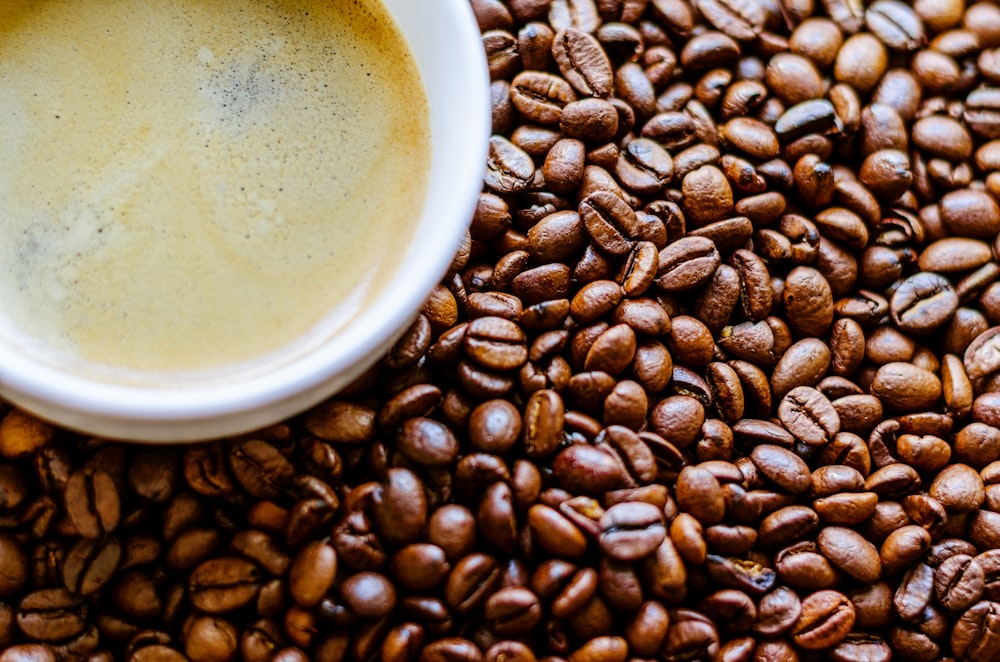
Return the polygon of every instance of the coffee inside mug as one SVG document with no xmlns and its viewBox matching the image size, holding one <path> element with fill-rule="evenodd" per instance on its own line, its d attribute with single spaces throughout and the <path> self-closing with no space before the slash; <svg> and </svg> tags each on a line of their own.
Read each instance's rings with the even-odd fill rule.
<svg viewBox="0 0 1000 662">
<path fill-rule="evenodd" d="M 0 3 L 0 233 L 0 337 L 49 362 L 105 379 L 146 382 L 186 375 L 207 378 L 231 375 L 328 337 L 380 293 L 402 258 L 424 198 L 431 158 L 428 103 L 414 59 L 379 0 L 161 0 L 143 4 L 127 0 Z"/>
</svg>

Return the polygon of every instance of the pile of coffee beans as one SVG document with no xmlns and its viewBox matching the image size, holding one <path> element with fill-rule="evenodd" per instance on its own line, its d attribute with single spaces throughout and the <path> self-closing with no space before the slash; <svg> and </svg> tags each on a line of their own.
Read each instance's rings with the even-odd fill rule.
<svg viewBox="0 0 1000 662">
<path fill-rule="evenodd" d="M 235 439 L 183 446 L 138 446 L 85 438 L 0 404 L 0 647 L 0 661 L 94 660 L 477 662 L 885 661 L 1000 660 L 1000 17 L 1000 6 L 961 0 L 529 0 L 472 0 L 492 76 L 493 129 L 483 188 L 467 239 L 422 313 L 383 361 L 341 394 L 293 420 Z"/>
</svg>

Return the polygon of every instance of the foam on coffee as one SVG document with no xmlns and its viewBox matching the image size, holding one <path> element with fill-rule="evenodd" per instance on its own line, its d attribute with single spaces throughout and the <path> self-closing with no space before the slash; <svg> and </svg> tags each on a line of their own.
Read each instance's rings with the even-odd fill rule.
<svg viewBox="0 0 1000 662">
<path fill-rule="evenodd" d="M 401 258 L 423 195 L 430 158 L 427 102 L 414 61 L 378 0 L 160 0 L 143 4 L 127 0 L 0 1 L 0 234 L 0 331 L 53 361 L 160 372 L 211 370 L 247 361 L 344 324 L 384 285 Z"/>
</svg>

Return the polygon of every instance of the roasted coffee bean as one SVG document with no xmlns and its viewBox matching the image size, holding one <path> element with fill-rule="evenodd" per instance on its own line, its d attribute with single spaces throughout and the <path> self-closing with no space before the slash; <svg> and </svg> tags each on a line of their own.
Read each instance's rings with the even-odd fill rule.
<svg viewBox="0 0 1000 662">
<path fill-rule="evenodd" d="M 876 581 L 880 577 L 882 569 L 878 552 L 872 543 L 853 530 L 841 527 L 826 527 L 820 531 L 816 541 L 820 550 L 827 559 L 838 568 L 847 574 L 861 581 L 868 582 Z"/>
<path fill-rule="evenodd" d="M 682 185 L 684 213 L 690 223 L 695 226 L 699 226 L 728 217 L 733 212 L 733 195 L 731 187 L 722 171 L 711 165 L 705 165 L 683 176 Z"/>
<path fill-rule="evenodd" d="M 510 90 L 511 101 L 520 114 L 531 121 L 541 124 L 556 125 L 559 121 L 563 108 L 577 98 L 571 87 L 564 79 L 541 71 L 525 71 L 515 76 L 511 83 Z"/>
<path fill-rule="evenodd" d="M 639 234 L 639 222 L 633 210 L 621 198 L 606 191 L 597 191 L 580 202 L 579 212 L 587 232 L 598 247 L 607 252 L 616 255 L 624 254 L 631 249 L 633 238 Z"/>
<path fill-rule="evenodd" d="M 599 535 L 599 543 L 607 555 L 618 560 L 627 561 L 634 561 L 652 554 L 663 541 L 666 535 L 666 531 L 660 511 L 653 505 L 640 502 L 624 502 L 611 507 L 601 517 L 599 524 L 601 531 Z"/>
<path fill-rule="evenodd" d="M 829 284 L 823 276 L 813 268 L 801 266 L 792 270 L 785 279 L 785 285 L 782 297 L 785 311 L 789 318 L 789 323 L 793 331 L 804 336 L 821 337 L 825 335 L 833 321 L 833 299 Z"/>
<path fill-rule="evenodd" d="M 255 599 L 260 588 L 261 580 L 260 571 L 253 563 L 238 557 L 221 557 L 208 560 L 201 564 L 191 573 L 188 588 L 189 594 L 193 604 L 206 613 L 218 614 L 230 612 L 245 606 Z"/>
<path fill-rule="evenodd" d="M 955 624 L 951 636 L 951 645 L 954 652 L 959 659 L 976 660 L 985 660 L 990 659 L 1000 653 L 1000 607 L 997 603 L 988 601 L 980 601 L 964 612 Z"/>
<path fill-rule="evenodd" d="M 821 446 L 829 442 L 840 430 L 840 417 L 828 399 L 820 392 L 806 386 L 797 386 L 787 393 L 778 405 L 778 416 L 784 426 L 799 440 L 808 445 Z"/>
<path fill-rule="evenodd" d="M 964 554 L 956 554 L 943 561 L 934 572 L 934 584 L 935 594 L 939 603 L 947 609 L 953 611 L 961 611 L 971 606 L 981 598 L 985 584 L 985 574 L 983 568 L 975 558 Z"/>
<path fill-rule="evenodd" d="M 613 79 L 611 64 L 597 39 L 587 32 L 576 27 L 570 27 L 556 33 L 552 45 L 552 56 L 566 80 L 581 94 L 605 98 L 612 91 Z"/>
<path fill-rule="evenodd" d="M 484 180 L 488 188 L 500 194 L 519 193 L 525 191 L 530 184 L 535 172 L 535 168 L 530 157 L 522 150 L 506 139 L 501 136 L 493 136 L 490 141 L 489 157 L 486 168 Z"/>
<path fill-rule="evenodd" d="M 689 290 L 703 284 L 710 279 L 721 262 L 721 258 L 714 243 L 709 239 L 702 237 L 686 237 L 669 245 L 660 251 L 658 273 L 655 281 L 664 291 L 673 292 Z"/>
<path fill-rule="evenodd" d="M 793 105 L 784 112 L 774 125 L 774 129 L 780 139 L 785 142 L 790 142 L 810 134 L 822 134 L 833 130 L 836 126 L 836 114 L 833 104 L 824 99 L 812 99 Z"/>
<path fill-rule="evenodd" d="M 103 470 L 82 469 L 73 473 L 66 482 L 65 497 L 66 512 L 76 531 L 85 537 L 96 538 L 115 530 L 119 523 L 121 514 L 121 504 L 117 487 L 112 477 Z"/>
<path fill-rule="evenodd" d="M 893 320 L 902 330 L 917 334 L 929 333 L 943 325 L 951 318 L 959 304 L 958 296 L 947 279 L 935 273 L 921 272 L 902 282 L 895 291 L 890 303 L 890 308 Z"/>
<path fill-rule="evenodd" d="M 761 474 L 783 489 L 794 494 L 802 493 L 808 490 L 811 483 L 811 477 L 808 465 L 797 455 L 785 448 L 768 444 L 763 444 L 754 448 L 751 454 L 753 463 Z"/>
<path fill-rule="evenodd" d="M 792 640 L 801 647 L 810 650 L 825 649 L 840 643 L 847 636 L 854 624 L 855 616 L 854 606 L 846 596 L 836 591 L 819 591 L 810 595 L 803 600 L 799 619 L 791 631 Z"/>
<path fill-rule="evenodd" d="M 19 602 L 16 614 L 18 628 L 26 635 L 34 640 L 49 643 L 64 641 L 82 633 L 87 624 L 88 607 L 85 602 L 62 588 L 46 588 L 26 594 Z"/>
</svg>

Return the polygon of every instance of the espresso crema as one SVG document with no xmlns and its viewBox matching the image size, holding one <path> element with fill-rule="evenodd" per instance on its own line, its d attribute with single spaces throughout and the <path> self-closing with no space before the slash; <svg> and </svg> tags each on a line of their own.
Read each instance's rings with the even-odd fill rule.
<svg viewBox="0 0 1000 662">
<path fill-rule="evenodd" d="M 375 0 L 0 0 L 0 331 L 32 353 L 91 372 L 170 373 L 227 369 L 330 332 L 356 314 L 387 283 L 401 259 L 424 198 L 430 161 L 428 102 L 414 61 L 386 10 Z"/>
</svg>

